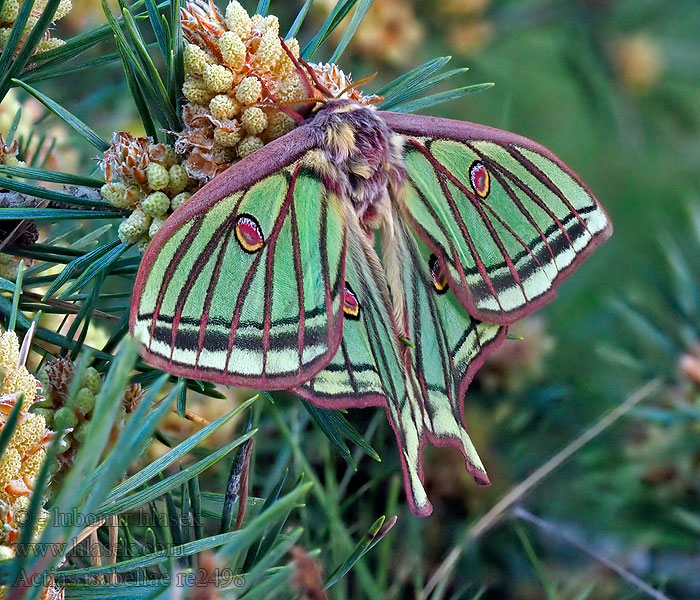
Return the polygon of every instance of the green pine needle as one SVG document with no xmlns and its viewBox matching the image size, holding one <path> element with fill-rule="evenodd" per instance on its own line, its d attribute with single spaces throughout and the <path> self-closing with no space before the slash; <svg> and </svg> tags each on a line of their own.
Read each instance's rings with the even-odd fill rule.
<svg viewBox="0 0 700 600">
<path fill-rule="evenodd" d="M 12 302 L 12 308 L 9 316 L 8 327 L 9 331 L 14 331 L 16 326 L 20 297 L 22 293 L 23 279 L 23 270 L 24 266 L 22 261 L 20 261 L 18 266 Z"/>
<path fill-rule="evenodd" d="M 67 110 L 59 104 L 37 90 L 25 83 L 14 78 L 12 81 L 23 88 L 43 104 L 52 112 L 76 131 L 98 150 L 102 153 L 110 146 L 103 140 L 89 127 L 82 121 L 73 115 Z"/>
</svg>

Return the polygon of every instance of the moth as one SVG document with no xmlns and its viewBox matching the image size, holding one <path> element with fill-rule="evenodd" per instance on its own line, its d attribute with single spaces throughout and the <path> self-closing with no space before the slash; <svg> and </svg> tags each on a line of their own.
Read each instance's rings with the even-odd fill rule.
<svg viewBox="0 0 700 600">
<path fill-rule="evenodd" d="M 439 118 L 383 112 L 348 99 L 330 99 L 297 128 L 245 158 L 204 186 L 163 224 L 144 256 L 136 280 L 130 319 L 131 332 L 142 340 L 144 358 L 160 369 L 179 376 L 265 390 L 289 390 L 323 408 L 384 406 L 399 446 L 408 501 L 415 515 L 426 516 L 433 510 L 423 486 L 422 452 L 425 442 L 458 448 L 477 483 L 489 484 L 487 474 L 466 429 L 463 401 L 467 387 L 485 358 L 504 340 L 508 325 L 551 300 L 559 283 L 613 231 L 606 213 L 582 181 L 548 150 L 526 138 L 484 126 Z"/>
</svg>

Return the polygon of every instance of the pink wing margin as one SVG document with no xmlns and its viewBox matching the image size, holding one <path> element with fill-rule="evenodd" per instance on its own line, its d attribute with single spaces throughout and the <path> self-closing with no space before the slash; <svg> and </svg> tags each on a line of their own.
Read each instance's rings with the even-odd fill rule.
<svg viewBox="0 0 700 600">
<path fill-rule="evenodd" d="M 299 127 L 282 137 L 269 143 L 252 155 L 244 158 L 230 167 L 195 193 L 191 198 L 171 215 L 157 232 L 142 259 L 135 282 L 129 321 L 130 333 L 134 335 L 140 301 L 151 269 L 163 245 L 185 224 L 208 210 L 219 201 L 241 190 L 245 190 L 263 178 L 291 165 L 307 152 L 317 146 L 317 132 L 308 124 Z M 270 386 L 263 379 L 253 378 L 244 381 L 240 376 L 234 380 L 224 372 L 199 372 L 196 367 L 185 367 L 170 363 L 167 359 L 150 351 L 146 346 L 141 346 L 141 354 L 148 363 L 164 371 L 179 376 L 207 380 L 215 383 L 260 389 L 285 389 L 299 385 L 314 375 L 306 374 L 302 381 L 296 379 Z M 342 339 L 342 318 L 339 326 L 335 327 L 331 338 L 328 356 L 314 365 L 314 373 L 323 369 L 332 359 Z"/>
<path fill-rule="evenodd" d="M 506 148 L 519 147 L 532 151 L 552 161 L 557 165 L 587 192 L 607 220 L 606 227 L 595 234 L 585 247 L 578 251 L 573 261 L 556 275 L 547 291 L 515 310 L 504 312 L 485 312 L 479 309 L 468 287 L 450 277 L 449 270 L 445 268 L 445 259 L 440 249 L 436 248 L 417 222 L 407 214 L 406 218 L 423 241 L 436 252 L 448 277 L 451 288 L 460 302 L 470 314 L 481 320 L 501 325 L 511 324 L 543 306 L 555 298 L 558 285 L 575 271 L 594 249 L 610 237 L 613 232 L 612 224 L 605 210 L 585 183 L 555 155 L 545 147 L 527 138 L 508 132 L 479 124 L 429 116 L 396 113 L 379 111 L 379 115 L 393 131 L 409 138 L 423 138 L 453 140 L 464 143 L 486 141 L 495 143 Z"/>
</svg>

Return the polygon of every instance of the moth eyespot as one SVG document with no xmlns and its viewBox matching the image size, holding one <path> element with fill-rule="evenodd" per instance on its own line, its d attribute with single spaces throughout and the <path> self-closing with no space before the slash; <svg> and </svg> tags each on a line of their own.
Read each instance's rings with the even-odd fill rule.
<svg viewBox="0 0 700 600">
<path fill-rule="evenodd" d="M 488 171 L 483 163 L 479 161 L 475 161 L 470 167 L 469 174 L 472 187 L 477 195 L 481 198 L 485 198 L 488 196 L 490 189 L 490 177 Z"/>
<path fill-rule="evenodd" d="M 433 285 L 438 294 L 444 294 L 449 288 L 449 286 L 441 265 L 439 261 L 435 255 L 431 254 L 428 263 L 430 273 Z"/>
<path fill-rule="evenodd" d="M 260 250 L 264 245 L 264 239 L 261 228 L 255 218 L 250 215 L 242 214 L 236 220 L 235 230 L 237 239 L 242 249 L 248 253 L 254 253 Z"/>
<path fill-rule="evenodd" d="M 356 295 L 350 286 L 350 284 L 346 282 L 344 288 L 344 293 L 343 312 L 346 317 L 352 320 L 359 320 L 360 312 L 360 305 Z"/>
</svg>

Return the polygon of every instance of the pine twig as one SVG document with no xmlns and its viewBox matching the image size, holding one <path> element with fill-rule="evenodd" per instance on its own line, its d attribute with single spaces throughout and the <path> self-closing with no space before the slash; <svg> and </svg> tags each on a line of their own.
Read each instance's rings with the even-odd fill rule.
<svg viewBox="0 0 700 600">
<path fill-rule="evenodd" d="M 631 585 L 655 600 L 672 600 L 668 596 L 651 586 L 628 570 L 597 552 L 597 551 L 568 533 L 559 529 L 553 524 L 536 516 L 520 506 L 516 506 L 512 511 L 513 516 L 532 524 L 551 537 L 563 541 L 579 550 L 615 573 Z"/>
<path fill-rule="evenodd" d="M 661 387 L 660 379 L 653 379 L 629 395 L 626 400 L 603 416 L 599 420 L 582 432 L 579 436 L 513 488 L 495 504 L 467 530 L 460 541 L 452 549 L 433 574 L 423 590 L 421 598 L 426 600 L 439 583 L 449 577 L 463 551 L 474 541 L 502 520 L 508 510 L 576 452 L 607 429 L 639 403 Z"/>
<path fill-rule="evenodd" d="M 210 421 L 188 409 L 185 410 L 184 418 L 198 425 L 205 426 L 209 425 Z M 176 407 L 172 407 L 171 412 L 179 415 L 179 411 Z"/>
<path fill-rule="evenodd" d="M 118 547 L 119 519 L 119 514 L 109 516 L 108 520 L 109 538 L 109 564 L 115 565 L 117 561 Z M 117 573 L 115 571 L 109 574 L 109 584 L 117 584 Z"/>
</svg>

